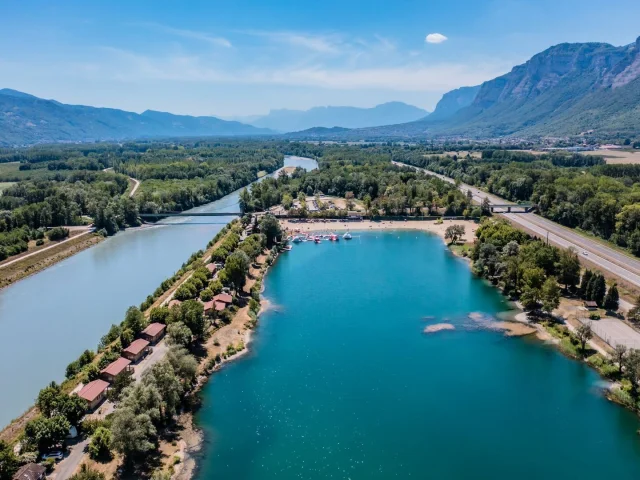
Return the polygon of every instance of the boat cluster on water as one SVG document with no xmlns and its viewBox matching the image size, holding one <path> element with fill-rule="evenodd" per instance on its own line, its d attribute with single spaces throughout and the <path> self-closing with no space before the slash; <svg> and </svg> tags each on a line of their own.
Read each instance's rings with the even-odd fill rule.
<svg viewBox="0 0 640 480">
<path fill-rule="evenodd" d="M 287 240 L 293 243 L 312 242 L 318 244 L 323 241 L 331 241 L 336 242 L 340 240 L 340 235 L 333 233 L 327 234 L 319 234 L 315 235 L 309 234 L 292 235 L 286 238 Z M 342 239 L 346 240 L 350 240 L 353 238 L 350 232 L 346 232 L 346 233 L 342 235 Z"/>
</svg>

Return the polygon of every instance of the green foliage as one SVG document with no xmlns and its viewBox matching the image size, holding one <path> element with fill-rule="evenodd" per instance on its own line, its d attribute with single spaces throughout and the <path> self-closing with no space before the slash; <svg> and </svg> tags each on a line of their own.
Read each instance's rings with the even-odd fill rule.
<svg viewBox="0 0 640 480">
<path fill-rule="evenodd" d="M 146 327 L 148 323 L 142 312 L 135 306 L 131 306 L 127 311 L 123 323 L 123 327 L 132 331 L 134 336 L 139 334 Z"/>
<path fill-rule="evenodd" d="M 88 446 L 88 452 L 90 457 L 95 460 L 107 460 L 111 458 L 111 444 L 112 440 L 111 431 L 104 427 L 98 427 L 92 435 L 91 440 Z"/>
<path fill-rule="evenodd" d="M 47 238 L 51 241 L 57 241 L 62 240 L 69 237 L 69 229 L 61 227 L 55 227 L 50 230 L 48 230 L 46 234 Z"/>
<path fill-rule="evenodd" d="M 40 452 L 46 451 L 55 446 L 62 444 L 67 436 L 71 425 L 67 419 L 61 415 L 56 415 L 49 418 L 42 416 L 28 422 L 25 427 L 25 438 L 28 444 L 36 446 Z"/>
<path fill-rule="evenodd" d="M 15 455 L 12 448 L 9 444 L 2 440 L 0 440 L 0 480 L 12 480 L 13 476 L 19 467 L 19 460 Z"/>
<path fill-rule="evenodd" d="M 225 264 L 226 279 L 229 285 L 237 291 L 240 291 L 246 283 L 246 277 L 249 273 L 250 259 L 243 251 L 237 251 L 229 255 Z"/>
<path fill-rule="evenodd" d="M 619 295 L 617 286 L 614 282 L 608 290 L 606 295 L 604 299 L 603 306 L 606 309 L 610 311 L 617 311 L 619 307 Z"/>
<path fill-rule="evenodd" d="M 87 465 L 83 463 L 80 468 L 80 471 L 69 478 L 69 480 L 104 480 L 106 479 L 105 475 L 95 470 L 90 469 Z"/>
<path fill-rule="evenodd" d="M 167 328 L 167 340 L 170 344 L 182 346 L 186 347 L 191 344 L 192 338 L 192 331 L 182 322 L 177 322 L 170 324 Z"/>
</svg>

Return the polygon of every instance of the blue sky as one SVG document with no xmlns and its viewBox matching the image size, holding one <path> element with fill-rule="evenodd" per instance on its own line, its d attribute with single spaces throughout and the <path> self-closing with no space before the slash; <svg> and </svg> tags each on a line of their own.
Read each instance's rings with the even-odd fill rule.
<svg viewBox="0 0 640 480">
<path fill-rule="evenodd" d="M 4 0 L 0 5 L 0 85 L 68 103 L 120 108 L 139 112 L 149 109 L 185 114 L 225 116 L 262 114 L 277 108 L 305 109 L 313 106 L 332 105 L 369 106 L 398 99 L 431 110 L 444 92 L 461 86 L 478 84 L 501 74 L 556 43 L 598 41 L 621 45 L 633 42 L 639 34 L 640 2 L 636 0 L 402 0 L 388 1 L 337 0 L 307 1 L 271 0 L 197 1 L 18 1 Z"/>
</svg>

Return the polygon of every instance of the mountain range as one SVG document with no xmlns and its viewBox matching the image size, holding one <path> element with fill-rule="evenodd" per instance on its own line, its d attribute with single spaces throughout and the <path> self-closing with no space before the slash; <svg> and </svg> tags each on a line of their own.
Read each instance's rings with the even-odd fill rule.
<svg viewBox="0 0 640 480">
<path fill-rule="evenodd" d="M 148 110 L 141 114 L 115 109 L 63 104 L 54 100 L 46 100 L 16 90 L 2 89 L 0 93 L 0 145 L 24 145 L 40 143 L 93 141 L 98 140 L 116 140 L 159 137 L 195 136 L 262 135 L 275 133 L 273 131 L 213 117 L 198 117 L 172 114 Z"/>
<path fill-rule="evenodd" d="M 272 110 L 266 116 L 241 118 L 237 119 L 257 127 L 266 128 L 281 132 L 296 132 L 317 127 L 330 128 L 334 127 L 349 128 L 362 128 L 410 122 L 425 118 L 430 112 L 401 102 L 389 102 L 370 108 L 363 108 L 344 106 L 315 107 L 308 110 L 292 110 L 284 109 Z"/>
<path fill-rule="evenodd" d="M 368 129 L 351 130 L 340 135 L 351 138 L 392 137 L 447 137 L 492 138 L 505 136 L 530 137 L 544 136 L 553 137 L 578 135 L 589 133 L 604 136 L 640 136 L 640 38 L 634 43 L 620 47 L 602 43 L 567 43 L 554 46 L 534 56 L 524 64 L 514 67 L 509 73 L 474 87 L 464 87 L 445 94 L 431 115 L 420 121 Z"/>
<path fill-rule="evenodd" d="M 579 135 L 588 133 L 603 137 L 610 136 L 640 137 L 640 37 L 634 43 L 619 47 L 603 43 L 565 43 L 554 46 L 532 57 L 529 61 L 515 67 L 508 73 L 477 86 L 464 87 L 445 93 L 432 114 L 418 108 L 399 102 L 386 103 L 372 108 L 338 107 L 318 107 L 305 111 L 275 110 L 262 117 L 245 118 L 248 124 L 211 117 L 180 116 L 162 112 L 146 111 L 140 114 L 115 109 L 68 105 L 8 89 L 0 90 L 0 145 L 21 145 L 48 142 L 108 140 L 157 137 L 241 135 L 274 135 L 278 132 L 297 132 L 288 134 L 292 138 L 322 138 L 342 140 L 348 139 L 454 137 L 477 138 L 514 137 L 555 137 Z"/>
</svg>

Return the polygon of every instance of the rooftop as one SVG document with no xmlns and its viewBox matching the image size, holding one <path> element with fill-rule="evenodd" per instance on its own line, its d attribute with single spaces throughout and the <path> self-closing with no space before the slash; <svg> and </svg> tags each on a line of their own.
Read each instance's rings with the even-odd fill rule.
<svg viewBox="0 0 640 480">
<path fill-rule="evenodd" d="M 211 273 L 213 273 L 215 272 L 217 268 L 215 264 L 213 263 L 209 263 L 211 264 L 207 264 L 206 267 Z"/>
<path fill-rule="evenodd" d="M 134 341 L 125 349 L 122 351 L 129 353 L 133 355 L 136 355 L 143 351 L 143 350 L 149 346 L 149 342 L 143 339 L 138 339 Z"/>
<path fill-rule="evenodd" d="M 32 463 L 24 465 L 12 476 L 13 480 L 39 480 L 46 472 L 46 468 L 38 464 Z"/>
<path fill-rule="evenodd" d="M 213 297 L 213 300 L 216 301 L 227 303 L 232 303 L 232 297 L 230 294 L 226 293 L 221 293 Z"/>
<path fill-rule="evenodd" d="M 226 304 L 224 302 L 216 301 L 215 302 L 215 310 L 217 311 L 221 311 L 225 309 L 226 308 Z"/>
<path fill-rule="evenodd" d="M 109 387 L 109 383 L 103 380 L 95 380 L 90 382 L 83 387 L 78 394 L 78 396 L 88 401 L 89 402 L 93 402 L 97 398 Z"/>
<path fill-rule="evenodd" d="M 181 303 L 182 302 L 176 299 L 172 299 L 168 304 L 169 308 L 170 308 L 176 305 L 180 305 Z"/>
<path fill-rule="evenodd" d="M 205 313 L 206 312 L 214 308 L 214 305 L 215 301 L 213 300 L 206 302 L 203 303 L 204 309 Z"/>
<path fill-rule="evenodd" d="M 152 337 L 154 337 L 163 331 L 166 327 L 166 325 L 159 323 L 151 323 L 141 332 Z"/>
<path fill-rule="evenodd" d="M 120 357 L 102 370 L 101 369 L 101 373 L 105 373 L 114 377 L 118 375 L 124 371 L 132 362 L 126 358 Z"/>
</svg>

